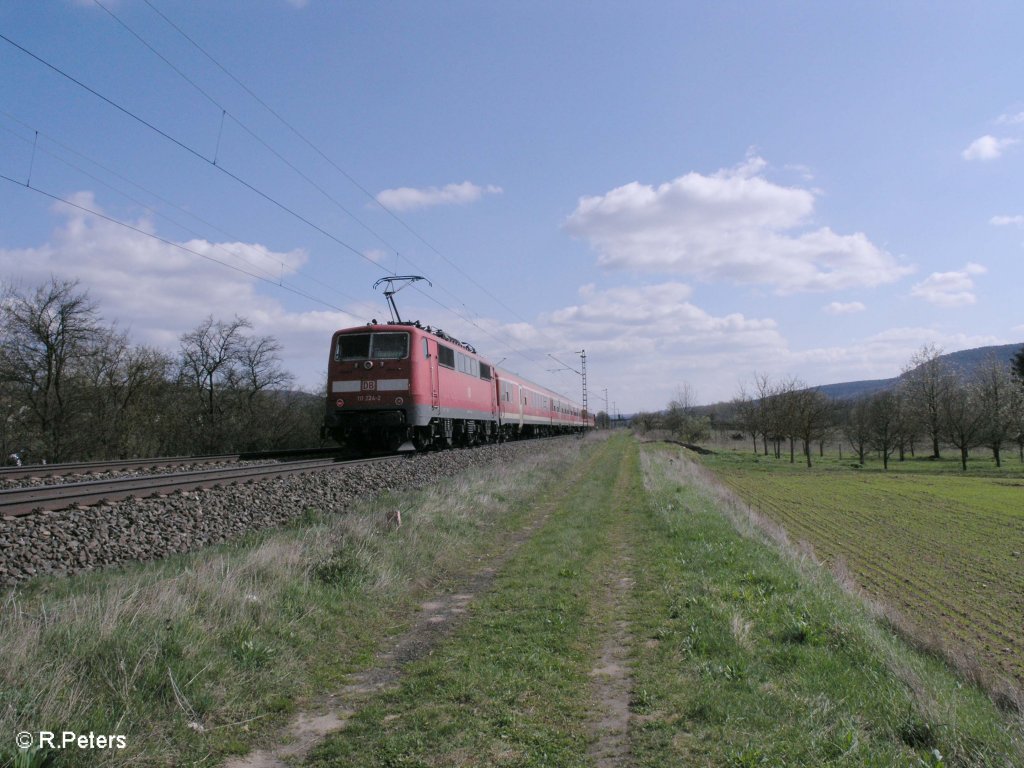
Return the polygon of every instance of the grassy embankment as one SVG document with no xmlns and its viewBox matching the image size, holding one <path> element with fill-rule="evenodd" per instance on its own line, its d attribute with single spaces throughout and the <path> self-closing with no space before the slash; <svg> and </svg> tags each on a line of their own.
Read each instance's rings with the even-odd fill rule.
<svg viewBox="0 0 1024 768">
<path fill-rule="evenodd" d="M 1024 686 L 1024 499 L 1020 467 L 1007 466 L 997 475 L 991 466 L 987 475 L 948 471 L 954 460 L 893 463 L 889 472 L 866 471 L 832 461 L 811 469 L 749 454 L 729 452 L 703 457 L 701 462 L 763 514 L 785 527 L 793 541 L 807 541 L 824 562 L 845 572 L 857 587 L 889 608 L 890 619 L 924 646 L 945 654 L 967 675 L 983 681 L 999 696 L 1011 698 Z"/>
<path fill-rule="evenodd" d="M 1019 765 L 1019 725 L 1005 720 L 982 692 L 962 684 L 937 660 L 916 655 L 814 565 L 780 553 L 740 512 L 724 513 L 721 504 L 674 447 L 645 447 L 642 473 L 635 443 L 618 437 L 607 444 L 578 483 L 547 499 L 550 519 L 506 566 L 491 592 L 472 604 L 470 619 L 428 659 L 410 666 L 397 689 L 371 698 L 344 731 L 328 738 L 306 763 L 311 766 L 609 765 L 593 749 L 603 735 L 595 728 L 608 704 L 597 699 L 608 688 L 596 682 L 607 637 L 625 625 L 630 664 L 627 681 L 631 722 L 625 746 L 634 764 L 648 766 Z M 606 587 L 622 573 L 631 575 L 633 587 L 618 596 Z"/>
<path fill-rule="evenodd" d="M 154 563 L 80 576 L 39 580 L 0 596 L 0 764 L 10 761 L 15 733 L 23 730 L 127 735 L 125 750 L 67 750 L 58 754 L 60 766 L 218 764 L 225 755 L 244 753 L 273 734 L 306 701 L 342 685 L 348 673 L 369 666 L 384 639 L 403 631 L 423 596 L 445 589 L 501 547 L 536 514 L 530 504 L 537 491 L 561 480 L 589 448 L 576 439 L 540 444 L 512 468 L 488 467 L 424 490 L 393 494 L 356 504 L 344 514 L 312 514 L 292 528 L 250 536 L 240 542 Z M 387 510 L 403 509 L 403 526 L 396 532 L 384 523 Z"/>
<path fill-rule="evenodd" d="M 630 724 L 620 743 L 635 765 L 811 766 L 1021 765 L 1020 724 L 1004 718 L 981 692 L 960 682 L 938 660 L 911 651 L 814 564 L 779 552 L 740 510 L 718 497 L 706 477 L 673 446 L 643 446 L 621 434 L 579 452 L 532 457 L 520 471 L 474 478 L 401 499 L 408 523 L 398 533 L 381 532 L 378 522 L 394 500 L 215 553 L 117 574 L 54 583 L 51 588 L 77 595 L 23 595 L 20 619 L 3 621 L 0 642 L 9 651 L 18 625 L 39 627 L 19 641 L 21 666 L 3 676 L 6 688 L 33 659 L 62 658 L 65 684 L 47 687 L 45 674 L 13 690 L 31 722 L 8 720 L 5 730 L 63 724 L 131 734 L 132 764 L 214 764 L 217 757 L 263 739 L 309 696 L 340 687 L 347 673 L 371 666 L 381 638 L 410 626 L 417 596 L 458 584 L 458 575 L 480 567 L 478 557 L 530 522 L 543 522 L 501 567 L 489 588 L 469 603 L 466 618 L 425 657 L 407 664 L 393 688 L 363 696 L 345 730 L 327 738 L 306 760 L 312 766 L 604 765 L 609 745 L 599 726 L 611 695 L 624 692 Z M 610 640 L 623 644 L 629 662 L 616 688 L 605 683 L 600 669 Z M 83 720 L 59 719 L 61 699 L 75 699 Z M 544 472 L 547 481 L 523 483 L 527 472 Z M 35 657 L 23 649 L 34 641 L 42 648 Z M 188 727 L 194 717 L 205 727 L 201 734 Z M 98 764 L 89 754 L 79 764 Z"/>
</svg>

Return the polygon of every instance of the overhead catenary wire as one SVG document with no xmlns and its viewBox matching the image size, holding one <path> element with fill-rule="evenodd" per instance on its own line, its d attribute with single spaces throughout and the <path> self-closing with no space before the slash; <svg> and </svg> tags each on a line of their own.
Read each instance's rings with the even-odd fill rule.
<svg viewBox="0 0 1024 768">
<path fill-rule="evenodd" d="M 35 131 L 36 135 L 83 160 L 96 166 L 105 172 L 157 199 L 162 203 L 199 222 L 231 240 L 242 242 L 241 238 L 231 234 L 209 221 L 167 199 L 150 189 L 131 180 L 96 160 L 38 130 L 0 108 L 0 114 L 24 127 Z M 199 232 L 148 205 L 134 196 L 116 187 L 73 162 L 40 146 L 38 151 L 63 163 L 90 179 L 135 203 L 152 214 L 168 221 L 192 235 L 205 239 Z M 294 274 L 331 291 L 344 298 L 354 302 L 359 300 L 340 291 L 334 286 L 305 273 L 296 267 Z M 276 270 L 285 266 L 283 261 L 256 253 L 272 263 Z M 216 248 L 240 260 L 246 261 L 217 243 L 210 243 Z M 4 126 L 3 129 L 22 141 L 30 141 Z M 280 277 L 275 283 L 279 285 L 284 281 Z"/>
<path fill-rule="evenodd" d="M 222 165 L 218 165 L 194 148 L 161 129 L 157 126 L 86 84 L 65 71 L 12 40 L 0 31 L 1 39 L 93 95 L 127 116 L 153 131 L 194 157 L 204 162 L 308 226 L 314 229 L 329 239 L 383 271 L 390 272 L 386 268 L 369 258 L 361 251 L 244 179 L 228 170 Z"/>
<path fill-rule="evenodd" d="M 351 314 L 342 308 L 324 301 L 303 291 L 287 285 L 280 284 L 271 279 L 187 247 L 181 244 L 142 229 L 84 205 L 66 199 L 38 187 L 26 184 L 4 174 L 0 174 L 1 179 L 31 190 L 52 200 L 79 210 L 130 230 L 206 260 L 211 261 L 258 280 L 274 285 L 304 298 L 345 314 Z"/>
<path fill-rule="evenodd" d="M 397 257 L 401 257 L 398 249 L 379 233 L 362 220 L 241 120 L 229 111 L 216 99 L 160 52 L 141 35 L 98 0 L 92 1 L 104 11 L 184 80 L 192 86 L 212 104 L 222 111 L 222 119 L 213 161 L 216 166 L 224 118 L 228 118 L 264 148 L 314 188 L 330 202 L 394 253 Z M 386 208 L 352 177 L 341 169 L 278 113 L 261 99 L 239 79 L 232 74 L 182 30 L 151 4 L 147 3 L 158 15 L 266 109 L 364 193 L 393 216 L 393 212 Z M 472 311 L 459 296 L 440 283 L 437 287 L 463 308 L 468 315 L 473 315 Z M 457 269 L 459 268 L 404 223 L 400 222 L 432 250 Z M 425 270 L 406 254 L 404 259 L 417 271 Z M 427 297 L 418 287 L 415 292 Z M 476 287 L 484 288 L 474 281 Z"/>
<path fill-rule="evenodd" d="M 198 92 L 221 112 L 221 119 L 213 161 L 216 165 L 225 120 L 229 119 L 279 160 L 313 187 L 330 202 L 381 243 L 397 255 L 399 250 L 379 233 L 363 221 L 320 185 L 289 160 L 239 118 L 230 111 L 217 99 L 184 72 L 139 33 L 99 0 L 92 1 L 152 53 L 156 56 Z"/>
<path fill-rule="evenodd" d="M 147 6 L 224 74 L 234 82 L 289 130 L 372 201 L 433 252 L 485 294 L 521 321 L 532 324 L 476 280 L 431 243 L 388 207 L 311 141 L 289 121 L 229 70 L 187 33 L 149 0 L 144 0 Z M 174 71 L 222 111 L 222 116 L 228 117 L 260 144 L 315 188 L 342 211 L 376 237 L 399 257 L 399 251 L 378 233 L 363 222 L 244 123 L 224 108 L 222 104 L 210 95 L 178 67 L 98 0 L 93 1 Z M 439 288 L 460 304 L 467 313 L 473 313 L 462 299 L 447 289 L 442 283 Z M 406 255 L 405 259 L 418 271 L 424 270 Z M 437 302 L 418 288 L 414 288 L 420 295 Z M 463 319 L 480 329 L 478 324 L 463 315 Z M 539 334 L 551 341 L 555 341 L 539 328 Z M 531 356 L 518 350 L 514 351 L 528 360 Z M 458 315 L 456 310 L 440 305 Z M 219 151 L 220 139 L 219 133 L 217 144 Z"/>
<path fill-rule="evenodd" d="M 371 192 L 353 176 L 341 167 L 289 121 L 221 63 L 192 37 L 158 8 L 154 4 L 151 0 L 142 0 L 146 5 L 225 75 L 233 81 L 291 132 L 375 204 L 431 251 L 517 319 L 532 325 L 532 323 L 506 304 L 486 287 L 477 281 L 424 237 L 389 207 L 385 205 Z M 556 341 L 539 329 L 540 333 L 551 341 Z M 415 268 L 414 263 L 406 257 Z"/>
<path fill-rule="evenodd" d="M 376 262 L 361 251 L 322 227 L 292 208 L 238 175 L 228 170 L 222 165 L 217 164 L 214 159 L 208 158 L 198 150 L 170 134 L 116 101 L 93 88 L 56 65 L 48 61 L 0 32 L 0 39 L 44 66 L 81 88 L 128 117 L 154 132 L 187 153 L 211 166 L 244 187 L 313 229 L 350 252 L 386 273 L 394 274 L 393 271 Z M 504 347 L 527 360 L 532 360 L 533 356 L 512 346 L 508 341 L 495 335 L 455 309 L 444 304 L 433 297 L 420 293 L 427 299 L 460 318 L 495 340 Z M 158 236 L 154 236 L 149 233 L 144 233 L 157 239 L 214 261 L 220 261 L 203 255 Z M 36 191 L 64 203 L 87 210 L 87 209 L 56 196 L 34 187 L 30 187 Z M 374 201 L 380 204 L 373 196 L 346 173 L 330 160 L 332 166 L 333 166 L 349 179 L 366 194 L 372 196 Z M 96 211 L 89 210 L 88 212 L 140 232 L 138 229 Z M 426 244 L 447 262 L 463 274 L 466 274 L 445 256 L 424 240 Z M 275 284 L 274 282 L 254 274 L 250 276 Z M 292 292 L 306 296 L 303 292 L 289 288 Z M 410 228 L 402 222 L 413 234 L 419 236 Z M 492 296 L 500 305 L 505 306 L 504 304 Z M 296 131 L 300 138 L 308 142 Z M 11 180 L 6 175 L 1 178 Z M 466 275 L 474 284 L 479 285 Z M 147 1 L 147 5 L 153 6 Z M 380 205 L 386 210 L 386 206 Z M 401 220 L 395 215 L 395 219 Z M 283 118 L 278 117 L 284 122 Z M 246 272 L 239 269 L 240 272 Z M 319 303 L 325 303 L 318 300 Z"/>
</svg>

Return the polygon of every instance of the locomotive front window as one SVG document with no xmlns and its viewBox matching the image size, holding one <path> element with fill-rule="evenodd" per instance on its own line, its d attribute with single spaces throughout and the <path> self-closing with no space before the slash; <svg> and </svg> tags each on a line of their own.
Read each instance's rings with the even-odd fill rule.
<svg viewBox="0 0 1024 768">
<path fill-rule="evenodd" d="M 372 340 L 372 358 L 381 360 L 404 359 L 408 354 L 409 335 L 405 333 L 374 333 Z"/>
<path fill-rule="evenodd" d="M 341 361 L 354 360 L 361 360 L 369 358 L 369 351 L 371 334 L 357 334 L 343 335 L 338 337 L 338 346 L 336 354 L 336 359 Z"/>
<path fill-rule="evenodd" d="M 338 337 L 338 345 L 335 358 L 340 361 L 363 360 L 369 359 L 384 360 L 404 359 L 408 354 L 409 335 L 405 333 L 345 334 Z"/>
</svg>

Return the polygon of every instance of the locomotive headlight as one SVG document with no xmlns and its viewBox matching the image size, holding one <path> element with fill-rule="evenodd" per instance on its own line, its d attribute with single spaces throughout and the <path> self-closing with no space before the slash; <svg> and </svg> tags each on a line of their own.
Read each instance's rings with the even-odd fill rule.
<svg viewBox="0 0 1024 768">
<path fill-rule="evenodd" d="M 345 403 L 344 399 L 339 398 L 336 402 L 336 406 L 339 408 L 344 407 Z"/>
<path fill-rule="evenodd" d="M 395 398 L 395 404 L 400 406 L 404 404 L 404 398 L 399 396 Z"/>
</svg>

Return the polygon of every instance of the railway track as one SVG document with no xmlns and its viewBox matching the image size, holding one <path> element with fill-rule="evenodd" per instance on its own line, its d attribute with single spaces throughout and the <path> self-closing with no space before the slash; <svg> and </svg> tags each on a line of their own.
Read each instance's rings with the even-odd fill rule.
<svg viewBox="0 0 1024 768">
<path fill-rule="evenodd" d="M 0 467 L 0 479 L 18 480 L 28 478 L 38 478 L 53 477 L 75 474 L 99 474 L 108 472 L 168 468 L 201 464 L 229 463 L 242 461 L 277 460 L 288 460 L 304 457 L 331 456 L 339 454 L 339 448 L 317 448 L 196 456 L 181 456 L 138 459 L 112 460 L 50 464 L 39 464 L 16 467 Z"/>
<path fill-rule="evenodd" d="M 348 465 L 394 460 L 401 457 L 391 455 L 366 459 L 344 460 L 336 458 L 320 458 L 290 461 L 278 464 L 242 465 L 157 475 L 135 476 L 9 489 L 0 491 L 0 516 L 16 517 L 42 510 L 54 510 L 120 500 L 135 497 L 139 498 L 231 484 L 244 483 Z M 196 464 L 195 457 L 182 458 L 181 464 Z M 231 457 L 215 457 L 219 461 L 229 461 Z M 131 468 L 137 467 L 138 463 L 128 463 Z M 167 466 L 165 463 L 147 466 Z"/>
</svg>

